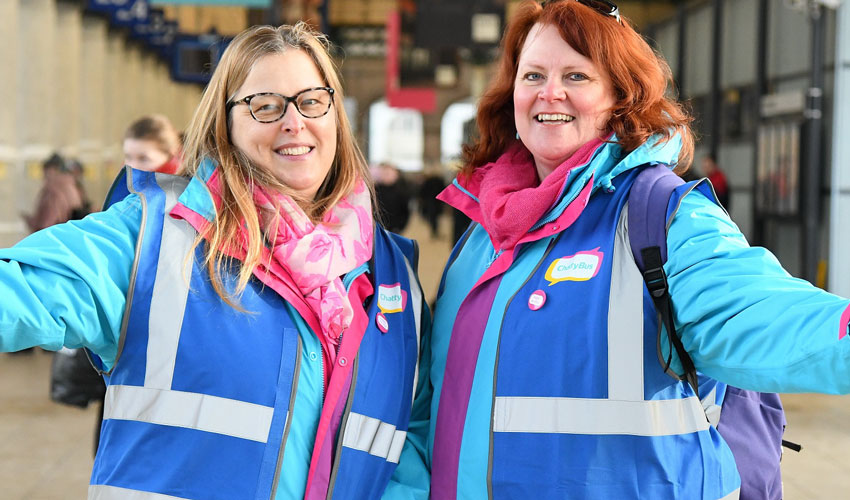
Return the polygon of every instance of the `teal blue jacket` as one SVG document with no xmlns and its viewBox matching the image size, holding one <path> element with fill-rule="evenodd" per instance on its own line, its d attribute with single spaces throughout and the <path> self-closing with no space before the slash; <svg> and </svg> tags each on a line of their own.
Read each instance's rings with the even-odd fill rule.
<svg viewBox="0 0 850 500">
<path fill-rule="evenodd" d="M 432 378 L 434 390 L 429 448 L 432 452 L 432 493 L 440 498 L 497 498 L 527 495 L 529 491 L 497 487 L 497 480 L 527 485 L 531 476 L 554 463 L 563 467 L 546 484 L 566 488 L 576 498 L 632 498 L 627 495 L 593 496 L 586 491 L 602 491 L 614 481 L 593 481 L 588 490 L 568 488 L 591 474 L 603 475 L 614 470 L 586 461 L 574 470 L 558 460 L 558 451 L 568 458 L 594 454 L 595 447 L 555 447 L 539 432 L 497 433 L 507 424 L 495 421 L 506 391 L 518 376 L 499 377 L 503 372 L 535 378 L 533 396 L 585 398 L 586 386 L 570 385 L 579 378 L 566 370 L 553 375 L 551 368 L 570 356 L 582 358 L 581 364 L 573 363 L 569 368 L 584 373 L 608 362 L 608 350 L 596 349 L 590 340 L 582 350 L 554 354 L 548 343 L 538 349 L 535 336 L 571 335 L 592 338 L 618 311 L 594 311 L 601 327 L 573 332 L 573 322 L 555 328 L 543 327 L 534 319 L 541 317 L 531 302 L 534 283 L 548 295 L 544 308 L 556 303 L 557 288 L 568 284 L 549 285 L 536 281 L 555 259 L 571 253 L 546 254 L 547 248 L 576 235 L 575 227 L 606 223 L 590 207 L 603 197 L 616 198 L 631 170 L 651 162 L 674 164 L 679 152 L 678 138 L 664 144 L 647 143 L 626 156 L 613 142 L 599 147 L 587 164 L 575 167 L 566 179 L 560 197 L 515 250 L 496 249 L 483 226 L 476 180 L 456 181 L 440 197 L 478 223 L 469 233 L 464 246 L 451 258 L 438 296 L 432 333 Z M 850 302 L 788 274 L 773 255 L 764 248 L 752 247 L 724 210 L 696 189 L 683 197 L 668 227 L 666 272 L 674 310 L 675 326 L 697 369 L 709 377 L 738 387 L 768 392 L 850 393 Z M 496 477 L 497 447 L 512 458 L 520 454 L 524 443 L 536 444 L 539 457 Z M 609 459 L 620 465 L 634 459 L 636 446 L 631 443 Z M 634 463 L 635 485 L 645 478 L 640 468 L 658 465 L 640 460 Z M 646 376 L 664 373 L 658 355 L 645 358 L 657 369 Z M 527 418 L 537 423 L 547 419 L 532 411 Z M 659 341 L 665 360 L 668 347 L 666 336 Z M 558 414 L 554 421 L 570 421 L 571 414 Z M 617 416 L 626 422 L 634 416 L 625 411 Z M 519 359 L 517 352 L 523 353 L 522 363 L 511 364 L 509 359 Z M 590 191 L 586 205 L 579 195 Z M 529 391 L 508 396 L 529 397 Z M 673 370 L 683 373 L 676 360 Z M 468 341 L 475 333 L 478 344 Z"/>
<path fill-rule="evenodd" d="M 35 345 L 54 351 L 64 346 L 72 348 L 87 347 L 102 360 L 105 371 L 110 370 L 115 361 L 142 216 L 141 200 L 132 194 L 104 211 L 91 214 L 84 219 L 54 226 L 33 234 L 12 247 L 0 250 L 0 297 L 4 298 L 0 311 L 0 351 L 14 351 Z M 276 499 L 302 498 L 323 403 L 322 351 L 317 337 L 302 320 L 296 321 L 303 348 L 295 404 L 298 411 L 294 415 L 284 455 L 286 476 L 278 485 Z M 427 430 L 427 384 L 420 384 L 420 409 L 412 418 L 401 458 L 383 498 L 428 498 L 429 476 L 425 460 L 425 442 Z M 193 179 L 179 201 L 202 214 L 212 206 L 208 193 L 199 179 Z M 418 380 L 428 382 L 427 365 Z"/>
</svg>

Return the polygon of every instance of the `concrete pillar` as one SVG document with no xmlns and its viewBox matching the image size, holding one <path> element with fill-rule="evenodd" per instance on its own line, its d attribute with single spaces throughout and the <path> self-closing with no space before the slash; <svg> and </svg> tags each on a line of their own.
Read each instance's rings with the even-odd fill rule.
<svg viewBox="0 0 850 500">
<path fill-rule="evenodd" d="M 140 100 L 143 104 L 141 114 L 162 113 L 164 110 L 164 104 L 158 80 L 158 62 L 154 55 L 140 47 L 138 50 L 140 67 L 139 81 L 138 79 Z"/>
<path fill-rule="evenodd" d="M 180 124 L 174 124 L 184 130 L 188 126 L 200 101 L 203 89 L 195 84 L 185 83 L 181 83 L 179 90 L 179 108 L 181 111 Z"/>
<path fill-rule="evenodd" d="M 145 107 L 149 104 L 144 101 L 144 91 L 142 77 L 143 73 L 141 49 L 134 44 L 129 43 L 125 45 L 125 59 L 124 70 L 121 75 L 122 79 L 122 87 L 125 93 L 126 104 L 122 130 L 130 123 L 150 111 Z"/>
<path fill-rule="evenodd" d="M 95 208 L 99 208 L 108 188 L 104 170 L 105 159 L 104 154 L 108 116 L 112 111 L 106 98 L 107 75 L 110 71 L 107 61 L 108 22 L 102 18 L 91 16 L 85 16 L 82 25 L 82 40 L 79 78 L 80 102 L 78 155 L 84 169 L 84 183 L 87 193 Z"/>
<path fill-rule="evenodd" d="M 57 15 L 55 0 L 20 0 L 17 18 L 18 23 L 17 92 L 14 101 L 15 126 L 18 133 L 17 144 L 20 151 L 18 167 L 21 174 L 16 188 L 18 210 L 28 212 L 32 210 L 32 204 L 42 180 L 42 163 L 56 147 L 54 140 L 52 122 L 57 119 L 55 69 L 55 40 Z"/>
<path fill-rule="evenodd" d="M 111 31 L 107 36 L 106 49 L 106 64 L 103 76 L 104 82 L 104 100 L 106 104 L 105 125 L 102 145 L 104 180 L 108 184 L 123 165 L 123 155 L 121 147 L 121 141 L 124 131 L 129 123 L 128 118 L 130 114 L 126 109 L 135 97 L 125 85 L 125 76 L 128 56 L 125 52 L 125 42 L 122 36 Z"/>
<path fill-rule="evenodd" d="M 17 111 L 12 103 L 18 101 L 18 82 L 13 73 L 12 77 L 0 78 L 0 95 L 7 96 L 9 104 L 5 112 L 0 113 L 0 247 L 10 246 L 20 238 L 24 231 L 24 227 L 18 213 L 16 189 L 20 176 L 20 164 L 17 131 Z M 18 16 L 19 2 L 16 0 L 0 2 L 0 68 L 18 69 L 19 41 Z"/>
<path fill-rule="evenodd" d="M 837 13 L 834 97 L 832 144 L 832 160 L 829 235 L 828 286 L 829 291 L 850 298 L 850 261 L 846 258 L 850 252 L 850 233 L 847 229 L 847 222 L 850 218 L 850 144 L 847 140 L 850 129 L 850 32 L 850 5 L 843 1 Z"/>
<path fill-rule="evenodd" d="M 155 81 L 158 106 L 162 114 L 164 114 L 177 126 L 176 116 L 176 111 L 174 107 L 175 100 L 174 95 L 176 91 L 177 84 L 171 80 L 166 63 L 156 57 L 155 72 Z"/>
<path fill-rule="evenodd" d="M 54 145 L 65 157 L 77 157 L 80 134 L 80 117 L 82 110 L 80 105 L 82 52 L 82 10 L 79 6 L 63 2 L 56 2 L 55 33 L 53 51 L 54 71 L 52 88 L 53 94 L 54 112 L 43 121 L 43 126 L 50 126 Z"/>
</svg>

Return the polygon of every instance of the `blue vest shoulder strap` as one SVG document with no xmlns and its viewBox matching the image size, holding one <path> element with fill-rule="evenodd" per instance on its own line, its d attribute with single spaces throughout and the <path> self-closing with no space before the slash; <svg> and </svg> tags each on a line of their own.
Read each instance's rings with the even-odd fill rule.
<svg viewBox="0 0 850 500">
<path fill-rule="evenodd" d="M 385 229 L 381 228 L 402 252 L 414 270 L 418 269 L 418 263 L 419 251 L 417 243 L 413 240 L 394 233 L 390 232 Z"/>
<path fill-rule="evenodd" d="M 131 193 L 129 183 L 131 175 L 127 174 L 131 171 L 130 167 L 124 167 L 119 172 L 113 181 L 108 191 L 103 204 L 103 210 L 105 210 L 114 204 L 123 199 Z"/>
</svg>

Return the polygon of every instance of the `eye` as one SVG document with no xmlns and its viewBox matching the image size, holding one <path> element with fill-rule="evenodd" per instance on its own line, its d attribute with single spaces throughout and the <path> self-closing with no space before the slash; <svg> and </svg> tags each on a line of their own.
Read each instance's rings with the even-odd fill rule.
<svg viewBox="0 0 850 500">
<path fill-rule="evenodd" d="M 527 72 L 522 76 L 522 80 L 526 81 L 535 82 L 542 80 L 544 78 L 542 74 L 535 72 Z"/>
<path fill-rule="evenodd" d="M 588 76 L 582 73 L 570 73 L 565 76 L 567 80 L 576 82 L 588 80 L 589 78 Z"/>
</svg>

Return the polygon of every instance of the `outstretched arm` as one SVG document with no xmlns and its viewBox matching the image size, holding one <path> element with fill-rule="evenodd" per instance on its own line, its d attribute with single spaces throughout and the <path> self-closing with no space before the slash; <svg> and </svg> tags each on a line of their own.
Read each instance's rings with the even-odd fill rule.
<svg viewBox="0 0 850 500">
<path fill-rule="evenodd" d="M 698 369 L 713 378 L 743 388 L 769 392 L 817 392 L 840 393 L 850 392 L 850 339 L 847 335 L 850 301 L 828 293 L 788 274 L 773 255 L 764 248 L 750 246 L 737 227 L 721 209 L 698 192 L 692 192 L 685 197 L 669 228 L 667 272 L 677 328 Z"/>
<path fill-rule="evenodd" d="M 84 346 L 96 353 L 110 366 L 115 357 L 118 337 L 123 316 L 141 217 L 141 206 L 137 197 L 132 196 L 104 212 L 97 213 L 86 219 L 53 226 L 29 236 L 11 248 L 0 249 L 0 295 L 3 299 L 0 308 L 0 351 L 13 351 L 36 345 L 53 350 L 66 346 L 74 348 Z"/>
</svg>

